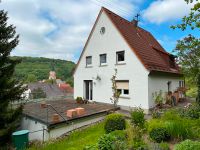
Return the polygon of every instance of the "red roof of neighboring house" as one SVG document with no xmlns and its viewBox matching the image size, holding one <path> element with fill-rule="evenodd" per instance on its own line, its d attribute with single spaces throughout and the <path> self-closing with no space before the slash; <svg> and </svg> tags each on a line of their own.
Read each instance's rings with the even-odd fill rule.
<svg viewBox="0 0 200 150">
<path fill-rule="evenodd" d="M 58 83 L 58 87 L 62 90 L 70 93 L 73 93 L 73 88 L 69 85 L 71 84 L 61 83 L 59 85 Z"/>
<path fill-rule="evenodd" d="M 154 71 L 167 72 L 177 74 L 181 74 L 179 68 L 174 59 L 174 56 L 164 50 L 164 49 L 159 43 L 153 36 L 151 33 L 145 30 L 140 27 L 135 27 L 134 24 L 107 9 L 103 7 L 102 8 L 99 14 L 91 32 L 86 43 L 83 51 L 79 60 L 77 64 L 78 65 L 81 58 L 91 36 L 101 13 L 105 11 L 107 15 L 130 47 L 145 67 L 147 69 L 150 71 Z"/>
</svg>

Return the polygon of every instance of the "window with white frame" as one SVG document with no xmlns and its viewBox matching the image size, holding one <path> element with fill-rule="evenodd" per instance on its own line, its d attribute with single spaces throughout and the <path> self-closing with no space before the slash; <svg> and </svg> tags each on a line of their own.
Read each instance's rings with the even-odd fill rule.
<svg viewBox="0 0 200 150">
<path fill-rule="evenodd" d="M 119 81 L 116 81 L 117 90 L 120 94 L 120 97 L 127 96 L 129 96 L 129 81 L 127 80 L 118 80 Z"/>
<path fill-rule="evenodd" d="M 116 59 L 117 65 L 119 63 L 123 63 L 125 60 L 125 51 L 118 51 L 120 52 L 116 52 Z"/>
<path fill-rule="evenodd" d="M 92 66 L 92 56 L 87 56 L 86 59 L 86 67 L 91 66 Z"/>
<path fill-rule="evenodd" d="M 105 54 L 101 54 L 100 57 L 100 66 L 108 64 L 107 63 L 107 55 Z"/>
<path fill-rule="evenodd" d="M 181 80 L 180 82 L 179 80 L 179 87 L 185 87 L 185 81 Z"/>
</svg>

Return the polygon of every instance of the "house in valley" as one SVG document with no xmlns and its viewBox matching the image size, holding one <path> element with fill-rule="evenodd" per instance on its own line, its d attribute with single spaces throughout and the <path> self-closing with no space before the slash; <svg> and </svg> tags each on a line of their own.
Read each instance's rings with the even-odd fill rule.
<svg viewBox="0 0 200 150">
<path fill-rule="evenodd" d="M 114 69 L 117 68 L 117 80 L 116 82 L 118 91 L 121 93 L 118 104 L 121 108 L 128 109 L 131 107 L 139 106 L 145 110 L 148 110 L 155 106 L 152 95 L 155 92 L 162 90 L 163 92 L 174 91 L 182 85 L 183 81 L 179 68 L 175 61 L 175 56 L 165 51 L 164 49 L 154 37 L 151 33 L 138 26 L 138 22 L 134 20 L 130 22 L 107 9 L 103 7 L 100 12 L 97 18 L 80 57 L 74 72 L 74 98 L 80 96 L 86 99 L 104 103 L 111 103 L 112 91 L 111 86 L 112 88 L 111 78 L 114 73 Z"/>
</svg>

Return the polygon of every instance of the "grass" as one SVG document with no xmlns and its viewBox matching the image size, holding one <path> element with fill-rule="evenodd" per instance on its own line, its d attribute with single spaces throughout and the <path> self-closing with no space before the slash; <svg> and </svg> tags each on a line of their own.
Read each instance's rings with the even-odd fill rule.
<svg viewBox="0 0 200 150">
<path fill-rule="evenodd" d="M 28 149 L 31 150 L 39 150 L 37 149 L 44 150 L 54 150 L 58 149 L 67 150 L 81 150 L 87 145 L 96 144 L 100 136 L 104 134 L 104 122 L 102 122 L 100 123 L 87 128 L 80 131 L 76 131 L 70 134 L 69 136 L 62 139 L 58 141 L 56 141 L 48 142 L 42 145 L 38 146 L 36 144 L 30 148 Z"/>
</svg>

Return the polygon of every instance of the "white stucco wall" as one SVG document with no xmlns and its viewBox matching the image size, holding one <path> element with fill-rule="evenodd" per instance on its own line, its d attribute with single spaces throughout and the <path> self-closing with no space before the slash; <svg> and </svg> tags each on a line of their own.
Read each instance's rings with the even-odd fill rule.
<svg viewBox="0 0 200 150">
<path fill-rule="evenodd" d="M 96 116 L 94 117 L 84 121 L 76 122 L 70 124 L 59 126 L 55 128 L 50 130 L 49 135 L 49 139 L 51 139 L 59 137 L 66 133 L 67 133 L 74 130 L 82 127 L 88 125 L 95 123 L 104 119 L 106 117 L 104 116 Z"/>
<path fill-rule="evenodd" d="M 29 138 L 30 142 L 32 140 L 38 140 L 42 141 L 43 139 L 43 131 L 39 131 L 37 130 L 47 129 L 47 126 L 42 123 L 39 122 L 34 120 L 27 117 L 23 117 L 21 123 L 21 129 L 24 130 L 28 130 L 30 131 L 29 136 Z M 47 139 L 48 138 L 48 134 L 46 130 L 44 132 L 44 139 Z M 38 131 L 39 132 L 34 132 L 34 131 Z M 33 132 L 35 133 L 32 133 Z"/>
<path fill-rule="evenodd" d="M 82 57 L 80 62 L 74 75 L 74 99 L 78 96 L 84 97 L 84 80 L 91 80 L 98 75 L 100 76 L 101 80 L 96 82 L 93 86 L 93 100 L 98 102 L 111 103 L 110 99 L 112 95 L 111 82 L 111 78 L 114 73 L 114 68 L 117 68 L 118 72 L 117 77 L 118 80 L 129 80 L 129 99 L 120 98 L 118 104 L 121 105 L 131 107 L 140 106 L 145 109 L 149 109 L 148 102 L 148 72 L 133 52 L 118 31 L 114 26 L 106 14 L 103 12 L 99 19 L 89 42 Z M 116 65 L 116 51 L 122 51 L 125 50 L 125 59 L 126 65 Z M 99 66 L 100 62 L 99 54 L 107 53 L 107 66 L 101 67 Z M 92 68 L 86 68 L 85 60 L 86 56 L 92 56 Z M 100 28 L 104 26 L 106 30 L 104 35 L 100 35 Z"/>
<path fill-rule="evenodd" d="M 67 133 L 74 130 L 82 127 L 85 126 L 95 123 L 104 119 L 106 114 L 99 114 L 101 115 L 96 115 L 92 117 L 89 117 L 85 119 L 80 119 L 78 122 L 77 120 L 69 124 L 66 124 L 58 125 L 54 128 L 48 129 L 50 130 L 44 130 L 44 141 L 45 141 L 59 137 L 66 133 Z M 23 117 L 21 124 L 21 130 L 28 130 L 30 131 L 29 136 L 29 141 L 36 140 L 43 141 L 43 131 L 39 131 L 37 130 L 42 130 L 43 128 L 47 129 L 47 126 L 42 123 L 39 122 L 34 120 L 34 119 L 26 117 Z M 38 132 L 31 133 L 34 131 L 38 131 Z"/>
<path fill-rule="evenodd" d="M 168 92 L 168 87 L 167 82 L 170 81 L 171 81 L 171 86 L 170 91 L 174 92 L 179 86 L 179 81 L 182 80 L 180 77 L 166 76 L 161 76 L 155 75 L 157 76 L 153 75 L 155 76 L 149 76 L 148 82 L 149 90 L 149 104 L 150 108 L 154 106 L 154 103 L 152 94 L 155 92 L 160 92 L 158 91 L 162 90 L 163 94 L 167 92 Z"/>
</svg>

